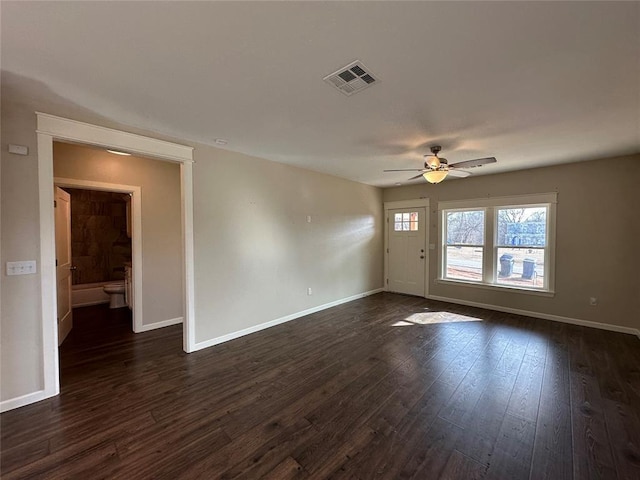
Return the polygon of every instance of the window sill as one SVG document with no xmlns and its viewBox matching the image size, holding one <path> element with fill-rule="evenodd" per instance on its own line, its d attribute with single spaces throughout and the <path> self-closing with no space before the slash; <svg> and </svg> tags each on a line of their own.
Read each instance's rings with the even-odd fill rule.
<svg viewBox="0 0 640 480">
<path fill-rule="evenodd" d="M 555 291 L 522 288 L 510 286 L 470 282 L 461 280 L 441 279 L 436 279 L 436 283 L 446 285 L 472 287 L 482 289 L 523 294 L 545 297 L 555 297 Z"/>
</svg>

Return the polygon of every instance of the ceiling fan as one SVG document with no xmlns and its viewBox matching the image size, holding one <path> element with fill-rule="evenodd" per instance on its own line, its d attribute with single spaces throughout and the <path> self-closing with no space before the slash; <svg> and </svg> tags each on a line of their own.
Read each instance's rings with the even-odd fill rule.
<svg viewBox="0 0 640 480">
<path fill-rule="evenodd" d="M 439 183 L 449 175 L 463 178 L 472 174 L 463 170 L 498 162 L 495 157 L 490 157 L 475 159 L 459 162 L 449 165 L 445 158 L 438 157 L 438 153 L 442 150 L 440 145 L 430 147 L 431 155 L 424 155 L 425 162 L 423 169 L 404 169 L 384 170 L 384 172 L 413 171 L 422 172 L 408 180 L 416 179 L 422 176 L 430 183 L 436 184 Z"/>
</svg>

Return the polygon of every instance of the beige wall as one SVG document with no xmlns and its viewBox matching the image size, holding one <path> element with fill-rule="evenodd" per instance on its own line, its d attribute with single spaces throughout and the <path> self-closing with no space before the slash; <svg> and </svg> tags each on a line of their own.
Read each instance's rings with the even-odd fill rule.
<svg viewBox="0 0 640 480">
<path fill-rule="evenodd" d="M 3 98 L 1 112 L 1 167 L 0 218 L 1 222 L 0 255 L 2 271 L 0 277 L 0 400 L 11 399 L 43 389 L 41 308 L 39 274 L 19 276 L 6 276 L 6 261 L 39 260 L 38 180 L 36 138 L 35 134 L 36 118 L 33 112 L 8 103 Z M 20 156 L 7 154 L 8 143 L 29 146 L 29 156 Z"/>
<path fill-rule="evenodd" d="M 383 195 L 385 202 L 426 197 L 430 199 L 431 210 L 430 243 L 440 244 L 437 228 L 437 206 L 439 201 L 443 201 L 537 193 L 558 192 L 556 256 L 556 293 L 553 299 L 523 294 L 440 284 L 434 281 L 438 271 L 437 249 L 430 252 L 431 276 L 429 283 L 429 294 L 450 298 L 633 328 L 640 328 L 640 195 L 638 191 L 640 183 L 640 155 L 628 157 L 576 163 L 496 175 L 487 175 L 446 181 L 438 185 L 421 184 L 410 186 L 385 189 Z M 589 306 L 589 297 L 598 297 L 598 306 Z"/>
<path fill-rule="evenodd" d="M 179 165 L 174 163 L 132 156 L 122 156 L 111 154 L 103 150 L 76 145 L 54 142 L 54 176 L 59 177 L 141 187 L 142 225 L 142 254 L 143 290 L 142 295 L 143 325 L 147 326 L 163 321 L 175 319 L 183 316 L 182 261 L 180 170 Z"/>
<path fill-rule="evenodd" d="M 197 326 L 196 341 L 200 342 L 330 302 L 382 287 L 383 214 L 381 190 L 335 177 L 222 150 L 204 147 L 195 149 L 194 181 L 195 293 Z M 312 296 L 307 295 L 307 288 L 312 288 Z M 312 223 L 306 223 L 309 214 Z"/>
<path fill-rule="evenodd" d="M 195 341 L 202 342 L 334 301 L 382 287 L 383 212 L 381 190 L 341 179 L 201 145 L 191 144 L 195 147 L 194 188 L 195 293 Z M 2 108 L 2 237 L 1 262 L 39 258 L 39 227 L 36 136 L 36 110 L 181 143 L 187 142 L 119 125 L 105 119 L 96 119 L 95 114 L 68 107 L 33 105 L 28 107 L 7 97 L 3 89 Z M 40 274 L 6 277 L 3 272 L 1 279 L 1 371 L 0 400 L 5 401 L 34 393 L 43 388 L 40 289 Z M 118 176 L 100 161 L 100 175 L 90 179 L 105 182 L 143 185 L 143 203 L 148 199 L 144 179 L 128 175 Z M 6 153 L 8 142 L 29 146 L 29 157 L 17 156 Z M 73 172 L 56 165 L 56 175 L 69 176 Z M 144 274 L 162 276 L 145 263 Z M 307 296 L 307 287 L 313 288 L 313 295 Z M 161 293 L 153 300 L 161 300 L 166 293 Z M 307 214 L 312 216 L 312 223 L 306 223 Z"/>
</svg>

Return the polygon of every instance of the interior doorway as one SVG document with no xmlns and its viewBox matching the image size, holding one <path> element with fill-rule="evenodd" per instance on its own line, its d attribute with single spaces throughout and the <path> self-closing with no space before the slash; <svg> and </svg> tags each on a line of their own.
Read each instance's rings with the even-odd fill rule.
<svg viewBox="0 0 640 480">
<path fill-rule="evenodd" d="M 421 199 L 416 201 L 390 202 L 385 202 L 385 289 L 392 292 L 427 297 L 429 261 L 428 237 L 429 221 L 428 199 Z"/>
<path fill-rule="evenodd" d="M 108 183 L 77 179 L 54 177 L 54 183 L 56 190 L 63 188 L 116 193 L 130 196 L 130 212 L 128 216 L 128 222 L 130 226 L 131 254 L 131 287 L 130 296 L 127 302 L 131 308 L 132 322 L 132 330 L 137 333 L 145 330 L 142 322 L 143 316 L 143 307 L 142 296 L 143 292 L 142 233 L 142 219 L 141 190 L 139 186 Z M 60 285 L 57 286 L 58 311 L 60 312 L 60 302 L 69 301 L 72 307 L 71 293 L 60 292 Z M 58 237 L 56 234 L 56 252 L 57 256 L 60 248 L 68 248 L 58 244 Z M 70 265 L 72 273 L 78 266 Z M 58 206 L 56 206 L 56 225 L 58 217 Z M 58 344 L 61 344 L 63 339 L 58 338 Z M 73 255 L 70 245 L 69 253 Z"/>
<path fill-rule="evenodd" d="M 184 299 L 183 334 L 183 349 L 187 352 L 193 351 L 196 345 L 194 326 L 194 250 L 193 227 L 193 148 L 152 138 L 36 112 L 37 119 L 38 175 L 40 224 L 40 256 L 41 318 L 42 332 L 41 339 L 43 388 L 36 394 L 30 396 L 29 401 L 34 402 L 60 394 L 56 285 L 55 248 L 55 222 L 54 207 L 53 142 L 57 140 L 119 150 L 155 159 L 178 163 L 180 167 L 182 244 L 183 252 L 183 267 L 182 271 Z"/>
</svg>

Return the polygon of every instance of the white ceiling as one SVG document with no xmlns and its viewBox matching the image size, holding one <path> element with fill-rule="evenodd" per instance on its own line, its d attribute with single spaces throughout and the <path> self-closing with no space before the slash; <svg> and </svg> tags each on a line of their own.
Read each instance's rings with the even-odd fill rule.
<svg viewBox="0 0 640 480">
<path fill-rule="evenodd" d="M 484 174 L 640 152 L 640 2 L 77 2 L 1 2 L 3 82 L 11 85 L 10 96 L 49 97 L 50 104 L 67 102 L 121 123 L 211 145 L 218 138 L 226 139 L 228 149 L 328 173 L 377 186 L 388 186 L 405 180 L 410 174 L 382 174 L 386 168 L 420 168 L 429 145 L 440 144 L 449 163 L 493 155 L 499 162 L 473 172 Z M 322 81 L 323 77 L 359 58 L 381 82 L 348 98 Z"/>
</svg>

